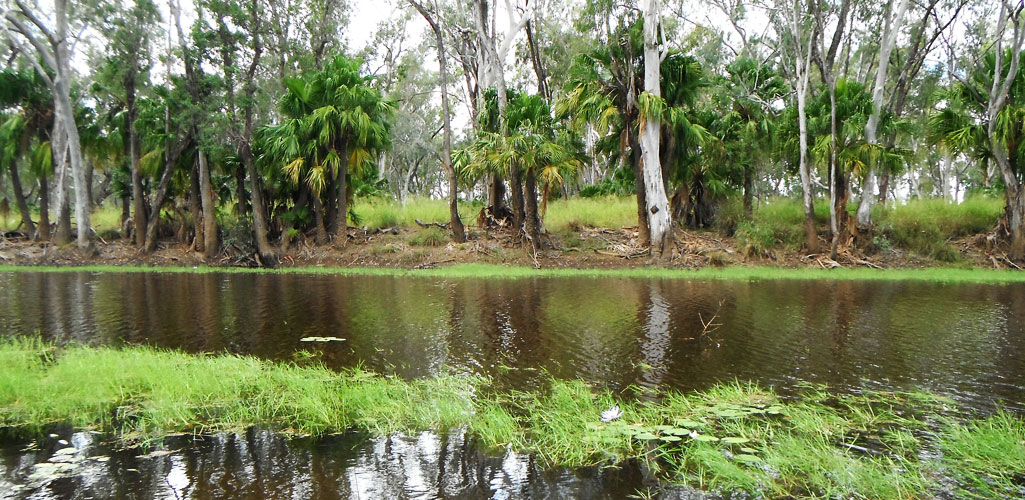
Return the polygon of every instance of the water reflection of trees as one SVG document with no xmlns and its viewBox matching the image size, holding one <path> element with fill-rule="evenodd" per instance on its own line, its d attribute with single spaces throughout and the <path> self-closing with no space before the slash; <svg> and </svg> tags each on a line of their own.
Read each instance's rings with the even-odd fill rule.
<svg viewBox="0 0 1025 500">
<path fill-rule="evenodd" d="M 69 497 L 80 498 L 185 498 L 192 499 L 253 498 L 351 499 L 392 498 L 470 499 L 503 497 L 508 499 L 563 498 L 618 499 L 631 494 L 641 478 L 633 468 L 616 469 L 546 470 L 531 456 L 507 452 L 498 456 L 475 449 L 463 432 L 441 435 L 427 432 L 412 436 L 395 436 L 367 441 L 356 435 L 335 436 L 322 439 L 288 439 L 268 431 L 252 429 L 245 433 L 205 437 L 197 441 L 187 438 L 169 438 L 171 453 L 113 452 L 108 462 L 85 461 L 73 477 L 60 479 L 35 492 L 33 498 Z M 7 478 L 27 477 L 34 462 L 47 458 L 43 452 L 6 452 L 0 461 L 0 476 Z"/>
</svg>

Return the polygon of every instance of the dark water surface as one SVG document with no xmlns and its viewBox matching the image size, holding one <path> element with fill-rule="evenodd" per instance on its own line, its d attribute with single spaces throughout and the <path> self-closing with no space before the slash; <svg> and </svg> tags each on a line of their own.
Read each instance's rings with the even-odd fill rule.
<svg viewBox="0 0 1025 500">
<path fill-rule="evenodd" d="M 971 409 L 987 412 L 999 407 L 1025 413 L 1025 285 L 952 285 L 904 282 L 746 281 L 734 282 L 600 278 L 547 278 L 506 280 L 263 274 L 49 273 L 0 273 L 0 332 L 9 335 L 40 333 L 47 339 L 105 344 L 148 344 L 200 352 L 237 352 L 277 360 L 294 359 L 297 349 L 316 350 L 329 367 L 362 365 L 374 371 L 421 378 L 447 370 L 492 376 L 505 388 L 532 388 L 549 376 L 581 379 L 618 390 L 633 385 L 679 390 L 702 389 L 722 380 L 753 380 L 786 393 L 804 382 L 826 383 L 836 390 L 879 389 L 924 389 L 952 397 Z M 350 437 L 305 442 L 254 431 L 246 436 L 224 436 L 182 446 L 169 455 L 142 458 L 114 455 L 107 462 L 75 462 L 94 471 L 66 481 L 95 480 L 96 488 L 118 487 L 129 493 L 95 493 L 78 498 L 157 497 L 219 498 L 234 490 L 243 498 L 620 498 L 642 484 L 630 471 L 542 471 L 524 456 L 486 457 L 465 446 L 464 437 L 429 434 L 367 441 Z M 0 489 L 26 483 L 33 464 L 52 455 L 8 446 L 0 464 Z M 41 498 L 76 496 L 51 485 L 34 492 Z M 306 336 L 332 336 L 347 339 L 341 343 L 313 344 L 299 341 Z M 195 485 L 185 492 L 166 489 L 171 478 Z M 383 489 L 369 490 L 362 479 Z"/>
</svg>

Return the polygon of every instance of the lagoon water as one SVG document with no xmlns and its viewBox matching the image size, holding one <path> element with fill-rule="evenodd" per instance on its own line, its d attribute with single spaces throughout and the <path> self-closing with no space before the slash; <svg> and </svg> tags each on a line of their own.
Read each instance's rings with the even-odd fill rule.
<svg viewBox="0 0 1025 500">
<path fill-rule="evenodd" d="M 53 341 L 98 344 L 146 344 L 197 352 L 232 352 L 285 361 L 314 356 L 330 367 L 362 366 L 376 372 L 409 378 L 426 377 L 446 371 L 490 376 L 503 388 L 535 388 L 549 377 L 577 378 L 627 394 L 653 397 L 660 391 L 702 389 L 721 381 L 752 380 L 786 394 L 808 383 L 825 384 L 832 390 L 923 389 L 951 397 L 973 412 L 988 413 L 1000 407 L 1025 414 L 1025 286 L 905 282 L 763 281 L 715 281 L 608 278 L 449 279 L 418 277 L 279 274 L 69 273 L 0 272 L 0 332 L 6 335 L 40 335 Z M 255 428 L 246 434 L 173 439 L 161 454 L 110 450 L 87 434 L 65 431 L 27 451 L 24 442 L 8 443 L 0 454 L 0 497 L 25 498 L 233 498 L 621 498 L 652 483 L 636 468 L 543 471 L 532 457 L 509 453 L 499 457 L 478 452 L 460 432 L 370 439 L 352 434 L 321 439 L 289 439 Z M 78 458 L 60 480 L 41 483 L 31 477 L 59 446 L 57 439 L 80 442 Z M 312 336 L 343 338 L 343 342 L 311 343 L 300 340 Z"/>
</svg>

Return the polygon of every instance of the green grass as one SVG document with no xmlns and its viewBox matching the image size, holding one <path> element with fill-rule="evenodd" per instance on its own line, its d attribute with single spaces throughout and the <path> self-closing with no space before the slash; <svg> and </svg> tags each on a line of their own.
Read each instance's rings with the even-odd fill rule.
<svg viewBox="0 0 1025 500">
<path fill-rule="evenodd" d="M 448 200 L 410 197 L 405 205 L 390 199 L 358 199 L 352 208 L 360 220 L 350 222 L 356 225 L 371 228 L 389 228 L 393 227 L 408 228 L 417 227 L 416 220 L 428 223 L 432 222 L 445 223 L 449 221 Z M 478 214 L 481 209 L 481 205 L 459 202 L 459 213 L 464 225 L 476 224 Z"/>
<path fill-rule="evenodd" d="M 33 338 L 0 340 L 0 426 L 26 434 L 45 432 L 48 426 L 59 423 L 110 432 L 125 441 L 157 439 L 168 433 L 230 431 L 258 425 L 293 434 L 321 434 L 355 429 L 375 435 L 466 427 L 481 448 L 498 450 L 507 447 L 536 454 L 543 464 L 573 466 L 611 464 L 636 458 L 664 480 L 681 481 L 707 490 L 746 491 L 757 497 L 898 499 L 930 498 L 940 488 L 936 478 L 948 475 L 958 480 L 962 495 L 984 498 L 1014 497 L 1025 462 L 1025 421 L 1003 412 L 986 419 L 958 423 L 955 403 L 924 393 L 865 392 L 858 395 L 835 395 L 818 386 L 788 399 L 752 384 L 735 382 L 692 393 L 668 392 L 658 400 L 625 398 L 594 389 L 579 381 L 551 380 L 546 388 L 528 392 L 494 392 L 484 379 L 449 375 L 409 381 L 353 370 L 334 372 L 321 367 L 261 361 L 250 357 L 227 355 L 193 355 L 144 347 L 57 347 Z M 622 417 L 608 423 L 600 422 L 601 413 L 614 405 L 622 409 Z M 862 444 L 873 447 L 875 454 L 857 451 Z"/>
<path fill-rule="evenodd" d="M 481 380 L 446 376 L 410 382 L 381 377 L 357 369 L 337 373 L 322 367 L 267 363 L 251 357 L 225 355 L 200 356 L 143 347 L 121 349 L 78 347 L 59 349 L 34 339 L 6 339 L 0 345 L 0 425 L 24 427 L 27 432 L 38 432 L 52 423 L 65 422 L 80 428 L 112 429 L 127 439 L 158 437 L 169 432 L 235 430 L 254 425 L 268 425 L 291 433 L 316 434 L 355 428 L 378 433 L 389 433 L 409 429 L 444 428 L 466 424 L 473 410 L 467 400 Z"/>
<path fill-rule="evenodd" d="M 591 226 L 618 229 L 622 227 L 635 227 L 637 223 L 637 206 L 634 197 L 615 197 L 557 199 L 550 200 L 544 222 L 547 229 L 554 231 L 561 231 L 569 229 L 578 229 L 582 226 Z"/>
<path fill-rule="evenodd" d="M 94 207 L 90 215 L 90 224 L 96 232 L 101 234 L 105 232 L 118 231 L 120 230 L 121 209 L 112 203 L 108 203 L 101 207 Z M 12 230 L 20 224 L 21 220 L 20 213 L 14 205 L 12 200 L 11 212 L 5 220 L 0 216 L 0 228 L 7 230 Z M 32 220 L 38 224 L 39 219 L 39 214 L 37 209 L 32 209 L 31 214 Z M 55 222 L 54 214 L 50 213 L 51 222 Z"/>
<path fill-rule="evenodd" d="M 410 245 L 417 246 L 428 246 L 435 247 L 444 245 L 450 237 L 446 231 L 436 227 L 429 227 L 427 228 L 422 228 L 412 235 L 408 240 Z"/>
<path fill-rule="evenodd" d="M 628 226 L 636 226 L 636 203 L 632 197 L 608 197 L 606 198 L 574 198 L 567 200 L 557 199 L 550 201 L 545 219 L 545 225 L 549 230 L 558 231 L 586 225 L 613 228 Z M 404 206 L 393 200 L 376 199 L 368 200 L 357 200 L 353 209 L 360 219 L 359 225 L 371 228 L 399 227 L 410 228 L 416 227 L 415 221 L 447 223 L 449 218 L 447 200 L 412 197 Z M 466 225 L 475 224 L 482 205 L 461 202 L 459 208 L 461 218 Z"/>
<path fill-rule="evenodd" d="M 1025 495 L 1025 429 L 1020 418 L 1005 412 L 1000 412 L 984 420 L 971 422 L 964 426 L 955 427 L 941 437 L 940 444 L 950 473 L 959 480 L 960 494 L 965 497 L 976 498 L 998 498 L 1014 490 Z"/>
<path fill-rule="evenodd" d="M 917 199 L 896 206 L 876 205 L 873 216 L 883 246 L 890 245 L 945 262 L 956 262 L 959 258 L 958 251 L 948 244 L 949 239 L 988 232 L 993 229 L 1002 213 L 1004 201 L 998 198 L 978 196 L 969 198 L 958 205 L 941 199 Z M 792 250 L 799 248 L 804 242 L 804 219 L 802 203 L 799 199 L 779 198 L 758 207 L 751 220 L 740 220 L 738 202 L 732 200 L 723 213 L 736 219 L 735 235 L 742 246 L 750 246 L 759 252 L 782 246 Z M 828 227 L 829 219 L 828 201 L 819 199 L 815 204 L 816 221 L 820 228 Z M 857 206 L 853 203 L 848 206 L 848 213 L 854 217 Z"/>
<path fill-rule="evenodd" d="M 689 269 L 669 269 L 658 267 L 650 267 L 623 269 L 576 269 L 550 268 L 536 269 L 528 267 L 472 263 L 417 270 L 393 268 L 343 267 L 306 267 L 273 269 L 199 266 L 193 267 L 162 267 L 98 265 L 80 266 L 28 266 L 0 265 L 0 272 L 113 272 L 210 273 L 252 273 L 352 275 L 468 279 L 511 279 L 568 277 L 609 278 L 671 279 L 759 281 L 765 280 L 900 281 L 913 281 L 957 284 L 962 283 L 1005 284 L 1025 282 L 1025 272 L 1005 270 L 949 268 L 905 269 L 878 270 L 862 268 L 820 269 L 816 268 L 736 267 Z"/>
<path fill-rule="evenodd" d="M 955 204 L 942 199 L 913 200 L 906 204 L 893 207 L 879 205 L 874 213 L 874 218 L 883 237 L 896 247 L 907 249 L 922 255 L 946 262 L 953 262 L 959 259 L 958 252 L 947 242 L 951 239 L 988 232 L 994 229 L 1003 210 L 1004 203 L 1002 199 L 977 196 L 969 198 L 960 204 Z"/>
</svg>

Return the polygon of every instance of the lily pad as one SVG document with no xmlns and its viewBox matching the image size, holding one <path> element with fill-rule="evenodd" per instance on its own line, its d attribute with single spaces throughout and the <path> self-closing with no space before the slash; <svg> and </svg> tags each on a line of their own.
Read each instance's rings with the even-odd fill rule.
<svg viewBox="0 0 1025 500">
<path fill-rule="evenodd" d="M 697 441 L 708 442 L 715 442 L 719 441 L 719 438 L 714 436 L 708 435 L 703 435 L 699 434 L 699 435 L 693 437 L 693 439 Z"/>
<path fill-rule="evenodd" d="M 751 448 L 747 447 L 743 447 L 739 449 L 742 453 L 749 454 L 754 454 L 758 452 L 758 450 Z"/>
<path fill-rule="evenodd" d="M 655 435 L 649 432 L 642 432 L 644 433 L 636 434 L 634 437 L 635 439 L 648 441 L 649 440 L 653 440 L 660 439 Z"/>
<path fill-rule="evenodd" d="M 721 439 L 723 443 L 732 444 L 742 444 L 751 441 L 747 438 L 741 437 L 726 437 Z"/>
<path fill-rule="evenodd" d="M 754 455 L 746 454 L 737 454 L 733 455 L 733 459 L 739 462 L 749 464 L 757 463 L 762 461 L 761 458 Z"/>
<path fill-rule="evenodd" d="M 302 342 L 340 342 L 346 339 L 335 337 L 327 337 L 313 336 L 311 337 L 305 337 L 299 340 Z"/>
<path fill-rule="evenodd" d="M 660 438 L 662 441 L 667 442 L 675 442 L 680 441 L 683 439 L 681 437 L 672 435 L 668 435 Z"/>
</svg>

